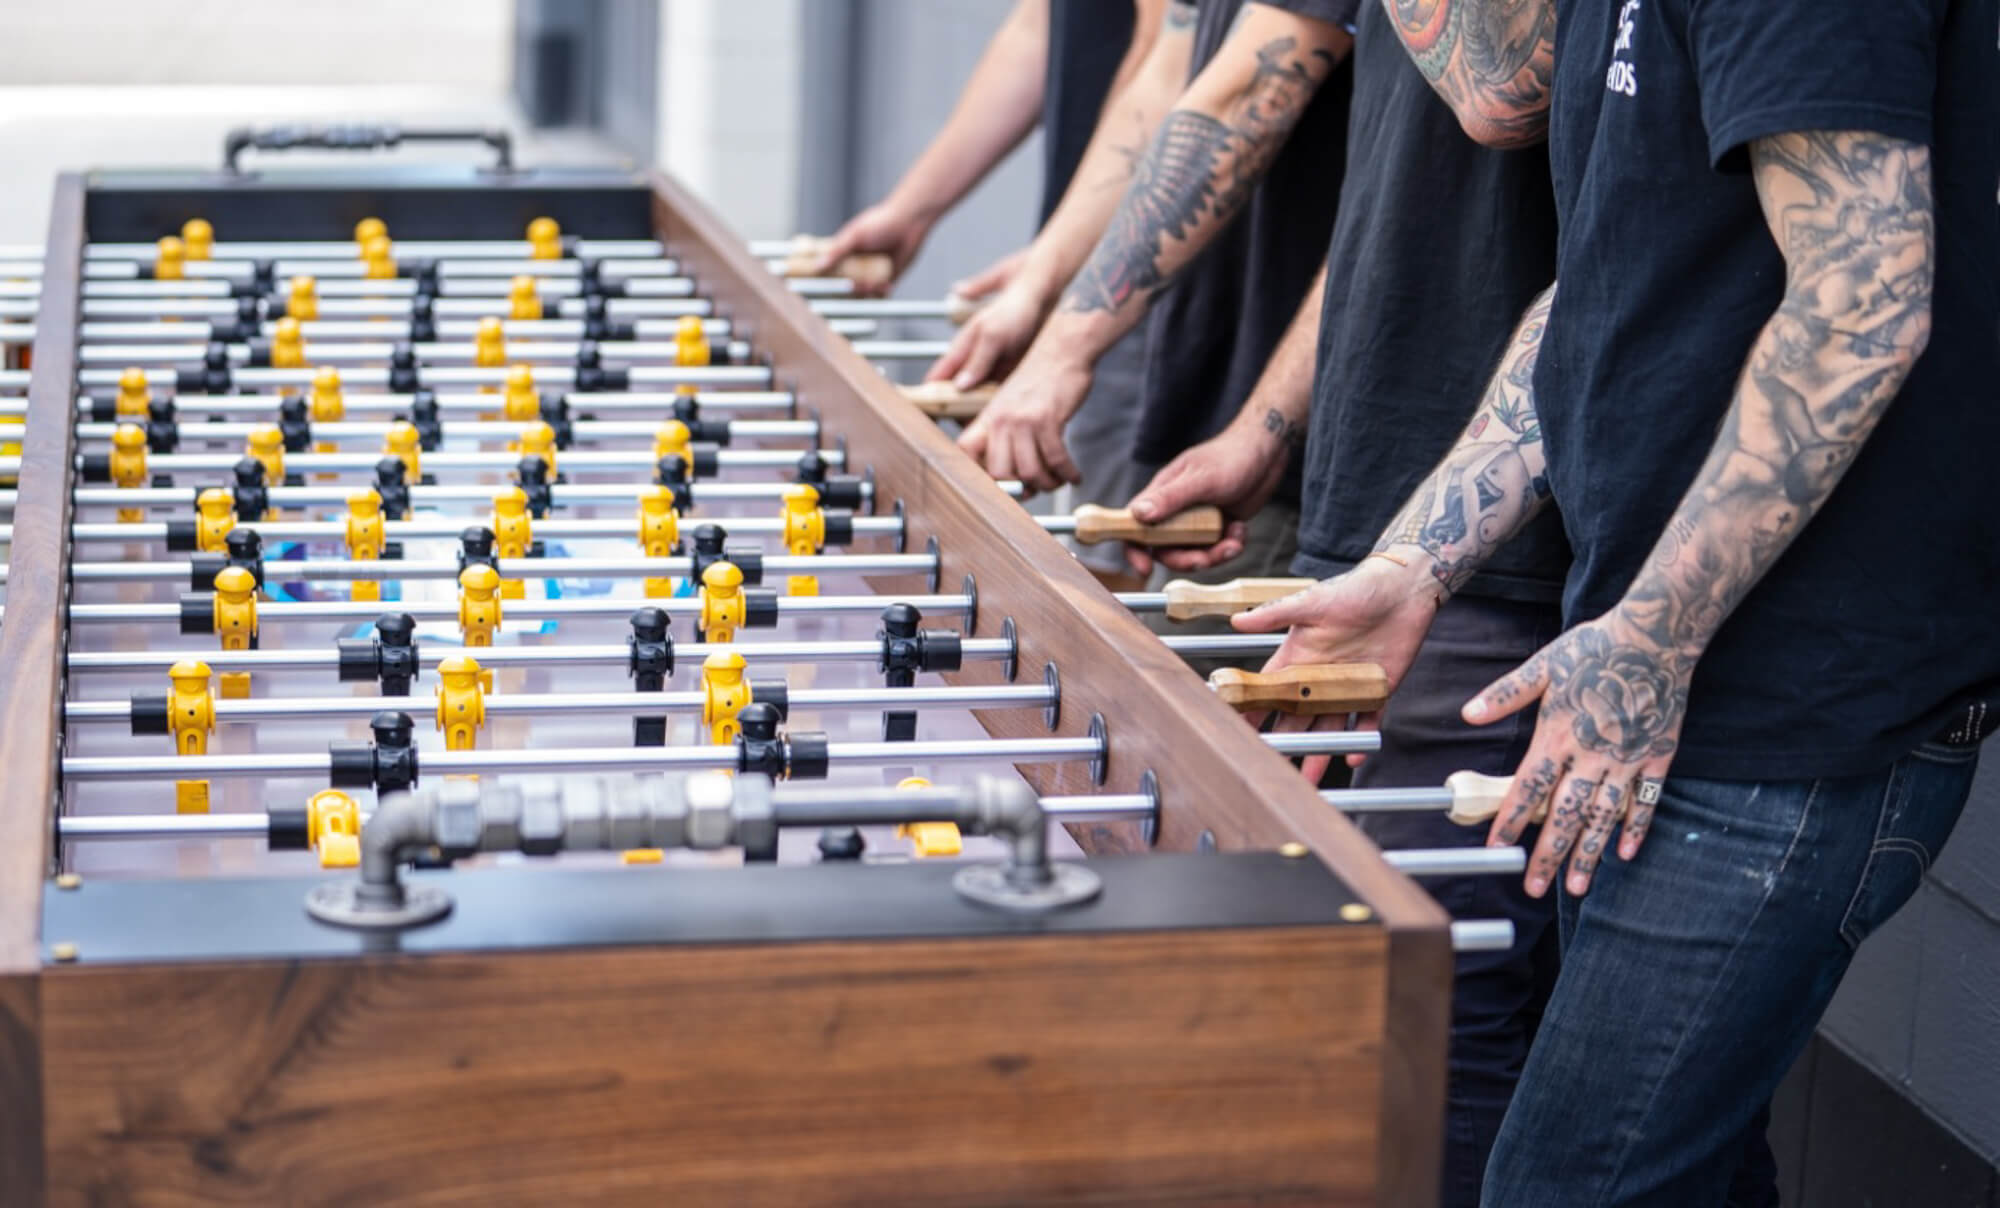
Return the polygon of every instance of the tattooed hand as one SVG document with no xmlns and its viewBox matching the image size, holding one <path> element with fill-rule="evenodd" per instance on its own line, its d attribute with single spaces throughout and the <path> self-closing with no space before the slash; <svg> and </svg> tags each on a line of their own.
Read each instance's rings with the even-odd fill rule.
<svg viewBox="0 0 2000 1208">
<path fill-rule="evenodd" d="M 1633 859 L 1643 842 L 1654 812 L 1653 792 L 1640 792 L 1641 785 L 1663 782 L 1680 734 L 1694 658 L 1675 648 L 1663 646 L 1621 606 L 1597 620 L 1571 629 L 1466 705 L 1463 717 L 1472 724 L 1486 724 L 1513 714 L 1538 699 L 1542 703 L 1533 740 L 1488 836 L 1491 845 L 1511 845 L 1545 807 L 1548 815 L 1529 865 L 1526 887 L 1532 896 L 1541 896 L 1567 861 L 1569 893 L 1584 894 L 1621 821 L 1620 858 Z"/>
<path fill-rule="evenodd" d="M 1030 492 L 1049 491 L 1080 477 L 1064 443 L 1062 430 L 1088 394 L 1092 376 L 1089 367 L 1051 356 L 1037 356 L 1033 349 L 959 439 L 959 445 L 996 479 L 1019 479 Z"/>
<path fill-rule="evenodd" d="M 1262 670 L 1269 672 L 1296 664 L 1366 662 L 1382 666 L 1392 695 L 1413 661 L 1446 593 L 1422 568 L 1404 567 L 1387 559 L 1369 558 L 1347 573 L 1318 583 L 1309 589 L 1231 618 L 1236 630 L 1248 633 L 1287 631 L 1284 641 Z M 1279 730 L 1344 728 L 1371 730 L 1379 728 L 1378 713 L 1348 715 L 1279 716 L 1274 727 Z M 1304 760 L 1303 773 L 1316 785 L 1331 759 L 1319 756 Z M 1348 763 L 1358 766 L 1363 756 L 1348 756 Z"/>
</svg>

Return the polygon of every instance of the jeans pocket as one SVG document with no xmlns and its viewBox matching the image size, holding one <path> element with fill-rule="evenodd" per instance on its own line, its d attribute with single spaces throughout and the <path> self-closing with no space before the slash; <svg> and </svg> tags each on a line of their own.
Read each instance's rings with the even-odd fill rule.
<svg viewBox="0 0 2000 1208">
<path fill-rule="evenodd" d="M 1930 743 L 1916 749 L 1895 765 L 1882 792 L 1872 845 L 1839 929 L 1842 939 L 1853 949 L 1910 900 L 1954 826 L 1966 798 L 1979 752 L 1978 746 Z"/>
</svg>

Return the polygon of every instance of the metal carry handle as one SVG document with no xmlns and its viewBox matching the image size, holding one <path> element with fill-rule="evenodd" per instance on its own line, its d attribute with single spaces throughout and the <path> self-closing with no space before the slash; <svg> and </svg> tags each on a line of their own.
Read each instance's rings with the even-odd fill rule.
<svg viewBox="0 0 2000 1208">
<path fill-rule="evenodd" d="M 511 134 L 499 129 L 406 129 L 391 125 L 352 124 L 331 126 L 279 126 L 260 129 L 238 128 L 226 135 L 223 158 L 225 169 L 232 174 L 243 174 L 238 161 L 244 150 L 280 151 L 304 148 L 336 150 L 363 150 L 392 149 L 405 142 L 481 142 L 495 151 L 494 172 L 513 172 Z"/>
</svg>

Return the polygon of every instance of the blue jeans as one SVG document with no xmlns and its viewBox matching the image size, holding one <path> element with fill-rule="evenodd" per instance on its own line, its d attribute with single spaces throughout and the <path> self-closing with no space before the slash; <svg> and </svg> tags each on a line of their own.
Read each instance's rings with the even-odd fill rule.
<svg viewBox="0 0 2000 1208">
<path fill-rule="evenodd" d="M 1646 846 L 1630 864 L 1608 856 L 1586 897 L 1560 899 L 1563 968 L 1489 1163 L 1482 1202 L 1488 1208 L 1699 1208 L 1777 1204 L 1773 1168 L 1761 1135 L 1770 1097 L 1812 1033 L 1860 942 L 1906 902 L 1954 827 L 1971 785 L 1979 747 L 1933 742 L 1871 775 L 1805 781 L 1729 782 L 1669 777 Z"/>
<path fill-rule="evenodd" d="M 1515 942 L 1507 951 L 1462 953 L 1455 964 L 1440 1208 L 1477 1208 L 1487 1158 L 1522 1070 L 1555 977 L 1558 953 L 1555 902 L 1527 898 L 1518 875 L 1421 878 L 1419 883 L 1456 919 L 1508 919 L 1515 924 Z M 1355 787 L 1436 786 L 1458 769 L 1509 775 L 1524 757 L 1533 731 L 1534 709 L 1488 727 L 1469 727 L 1458 714 L 1465 701 L 1524 661 L 1561 631 L 1559 610 L 1553 605 L 1526 604 L 1463 595 L 1446 602 L 1382 717 L 1382 747 L 1353 774 Z M 1460 826 L 1436 811 L 1355 815 L 1360 828 L 1383 849 L 1482 846 L 1487 828 Z"/>
</svg>

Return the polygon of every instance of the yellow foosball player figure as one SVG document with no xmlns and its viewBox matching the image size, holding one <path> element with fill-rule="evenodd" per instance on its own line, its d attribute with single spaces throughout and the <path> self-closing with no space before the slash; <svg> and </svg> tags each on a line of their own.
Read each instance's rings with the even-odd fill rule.
<svg viewBox="0 0 2000 1208">
<path fill-rule="evenodd" d="M 896 833 L 899 838 L 907 838 L 913 843 L 913 853 L 919 857 L 955 856 L 962 853 L 962 836 L 957 824 L 946 821 L 928 821 L 899 824 Z M 918 789 L 931 787 L 931 781 L 923 777 L 908 777 L 899 781 L 896 787 L 904 789 Z"/>
<path fill-rule="evenodd" d="M 109 457 L 109 475 L 114 486 L 130 489 L 143 488 L 147 481 L 147 434 L 139 424 L 121 423 L 114 428 L 112 439 L 112 450 Z M 116 517 L 122 523 L 135 523 L 143 520 L 145 513 L 143 508 L 119 508 Z"/>
<path fill-rule="evenodd" d="M 707 656 L 702 668 L 703 691 L 702 723 L 709 728 L 709 741 L 715 745 L 727 745 L 734 742 L 740 731 L 738 717 L 744 707 L 751 703 L 751 689 L 746 677 L 746 661 L 740 653 L 718 652 Z"/>
<path fill-rule="evenodd" d="M 278 320 L 274 326 L 270 352 L 270 362 L 273 368 L 299 369 L 308 366 L 300 320 L 289 316 Z"/>
<path fill-rule="evenodd" d="M 115 402 L 115 413 L 118 418 L 143 422 L 149 417 L 151 397 L 149 380 L 145 369 L 136 367 L 128 367 L 121 372 Z"/>
<path fill-rule="evenodd" d="M 783 498 L 784 541 L 789 554 L 800 556 L 817 555 L 824 546 L 825 530 L 824 514 L 819 505 L 820 498 L 818 490 L 809 484 L 795 484 L 786 488 Z M 815 575 L 792 575 L 787 579 L 787 594 L 794 596 L 815 596 L 819 594 L 819 584 Z"/>
<path fill-rule="evenodd" d="M 381 498 L 375 490 L 369 488 L 349 494 L 345 538 L 348 555 L 351 561 L 375 561 L 382 558 L 386 541 L 386 524 L 383 517 Z M 363 601 L 378 601 L 381 597 L 380 583 L 369 580 L 354 580 L 351 585 L 351 599 Z"/>
<path fill-rule="evenodd" d="M 183 224 L 180 235 L 183 245 L 185 259 L 189 261 L 207 261 L 212 258 L 214 238 L 213 225 L 204 219 L 192 217 Z"/>
<path fill-rule="evenodd" d="M 528 423 L 540 419 L 540 400 L 532 367 L 525 364 L 516 364 L 510 367 L 503 389 L 503 417 L 510 422 Z"/>
<path fill-rule="evenodd" d="M 221 648 L 226 651 L 243 651 L 257 648 L 258 627 L 256 579 L 250 571 L 240 566 L 228 566 L 216 574 L 212 602 L 212 620 Z M 219 678 L 221 696 L 228 699 L 241 699 L 249 697 L 251 682 L 250 672 L 223 672 Z"/>
<path fill-rule="evenodd" d="M 500 579 L 493 567 L 481 563 L 467 566 L 459 576 L 461 591 L 459 619 L 464 644 L 469 647 L 484 647 L 493 645 L 493 637 L 502 624 L 502 605 L 498 593 Z"/>
<path fill-rule="evenodd" d="M 207 488 L 197 496 L 196 548 L 204 552 L 222 552 L 226 550 L 228 537 L 236 525 L 234 495 L 225 488 Z"/>
<path fill-rule="evenodd" d="M 544 317 L 544 310 L 536 278 L 528 275 L 519 275 L 512 278 L 509 289 L 509 318 L 517 320 L 538 320 Z"/>
<path fill-rule="evenodd" d="M 672 556 L 678 545 L 678 514 L 674 506 L 674 494 L 669 488 L 655 484 L 644 488 L 639 494 L 639 540 L 646 557 L 663 558 Z M 674 595 L 675 585 L 671 577 L 649 577 L 644 582 L 644 594 L 650 598 L 666 598 Z"/>
<path fill-rule="evenodd" d="M 479 663 L 469 655 L 455 655 L 442 660 L 438 669 L 440 684 L 437 691 L 436 720 L 438 728 L 445 736 L 447 750 L 470 750 L 474 748 L 477 735 L 485 720 L 483 672 Z"/>
<path fill-rule="evenodd" d="M 163 281 L 175 281 L 186 279 L 185 263 L 186 251 L 184 242 L 176 236 L 165 236 L 156 243 L 156 256 L 153 268 L 153 279 Z"/>
<path fill-rule="evenodd" d="M 369 240 L 362 246 L 363 278 L 370 280 L 396 279 L 398 272 L 390 239 L 384 235 Z"/>
<path fill-rule="evenodd" d="M 359 865 L 359 835 L 360 821 L 358 805 L 354 798 L 337 789 L 326 789 L 310 797 L 306 806 L 308 839 L 323 868 L 351 868 Z"/>
<path fill-rule="evenodd" d="M 188 756 L 207 754 L 208 735 L 214 730 L 215 717 L 211 685 L 211 668 L 200 660 L 180 660 L 169 668 L 171 690 L 168 695 L 168 723 L 177 754 Z M 183 780 L 176 783 L 176 810 L 182 814 L 205 814 L 209 812 L 209 782 L 205 780 Z"/>
<path fill-rule="evenodd" d="M 301 321 L 319 319 L 319 309 L 316 279 L 309 275 L 298 275 L 290 279 L 285 313 L 287 317 Z"/>
<path fill-rule="evenodd" d="M 702 640 L 715 643 L 734 642 L 738 630 L 747 620 L 747 607 L 742 587 L 743 571 L 731 562 L 715 562 L 708 566 L 701 575 L 700 596 L 700 635 Z"/>
<path fill-rule="evenodd" d="M 530 222 L 526 232 L 531 258 L 541 260 L 554 260 L 563 258 L 562 236 L 559 224 L 551 217 L 539 217 Z"/>
<path fill-rule="evenodd" d="M 495 553 L 501 560 L 521 560 L 529 557 L 533 542 L 532 523 L 526 492 L 517 486 L 504 489 L 494 496 L 490 525 L 495 537 Z M 525 581 L 519 577 L 503 578 L 501 592 L 503 599 L 521 599 L 525 597 Z"/>
</svg>

